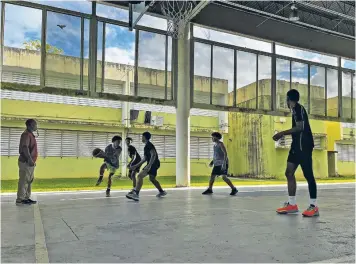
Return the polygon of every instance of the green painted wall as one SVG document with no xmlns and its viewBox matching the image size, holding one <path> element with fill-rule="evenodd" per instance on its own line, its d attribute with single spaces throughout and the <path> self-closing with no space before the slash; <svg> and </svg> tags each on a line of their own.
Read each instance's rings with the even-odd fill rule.
<svg viewBox="0 0 356 264">
<path fill-rule="evenodd" d="M 229 113 L 229 134 L 224 139 L 229 153 L 231 173 L 235 175 L 261 177 L 271 177 L 279 179 L 284 179 L 284 175 L 289 149 L 275 149 L 275 143 L 272 139 L 274 132 L 287 129 L 291 127 L 291 118 L 287 118 L 285 123 L 280 123 L 280 118 L 272 116 L 251 114 Z M 323 150 L 314 150 L 313 157 L 314 162 L 313 164 L 315 176 L 319 178 L 323 178 L 328 176 L 327 163 L 327 152 Z M 314 133 L 326 133 L 325 125 L 323 121 L 319 121 L 311 120 L 311 125 Z M 304 178 L 300 168 L 296 172 L 297 178 Z"/>
</svg>

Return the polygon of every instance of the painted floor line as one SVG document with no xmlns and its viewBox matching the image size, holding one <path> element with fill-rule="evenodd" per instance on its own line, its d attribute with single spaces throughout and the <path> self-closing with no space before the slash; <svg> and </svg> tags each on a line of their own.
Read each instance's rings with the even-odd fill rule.
<svg viewBox="0 0 356 264">
<path fill-rule="evenodd" d="M 37 192 L 33 192 L 33 194 L 42 195 L 56 195 L 79 194 L 83 194 L 88 193 L 90 194 L 101 193 L 107 189 L 103 189 L 101 190 L 91 190 L 69 191 L 59 191 Z M 262 189 L 279 187 L 280 188 L 284 188 L 287 186 L 284 184 L 280 184 L 276 185 L 249 185 L 237 186 L 239 190 L 244 189 L 251 188 Z M 337 186 L 346 186 L 355 187 L 356 183 L 354 182 L 348 182 L 344 183 L 319 183 L 318 186 L 331 186 L 341 188 Z M 202 190 L 208 187 L 181 187 L 179 188 L 165 188 L 165 190 L 172 191 L 196 190 Z M 112 190 L 111 193 L 119 193 L 128 192 L 129 189 L 125 190 Z M 9 193 L 1 193 L 0 197 L 1 196 L 11 196 L 17 194 L 14 192 Z M 231 187 L 225 186 L 217 186 L 213 189 L 227 189 Z M 141 192 L 155 191 L 157 189 L 151 188 L 153 189 L 142 189 Z M 302 187 L 306 187 L 308 183 L 297 183 L 298 186 Z"/>
<path fill-rule="evenodd" d="M 311 264 L 322 263 L 355 263 L 355 255 L 348 255 L 350 256 L 345 256 L 343 257 L 330 259 L 316 262 L 309 263 Z"/>
<path fill-rule="evenodd" d="M 60 201 L 64 201 L 81 200 L 90 200 L 105 199 L 109 199 L 126 198 L 127 200 L 126 196 L 118 196 L 112 197 L 113 196 L 109 197 L 93 197 L 77 198 L 61 199 L 60 200 Z M 157 195 L 146 195 L 143 197 L 147 197 L 149 196 L 154 197 Z"/>
<path fill-rule="evenodd" d="M 35 203 L 34 208 L 34 214 L 35 234 L 35 253 L 36 263 L 49 263 L 49 260 L 45 237 L 44 229 L 40 213 L 39 205 Z"/>
</svg>

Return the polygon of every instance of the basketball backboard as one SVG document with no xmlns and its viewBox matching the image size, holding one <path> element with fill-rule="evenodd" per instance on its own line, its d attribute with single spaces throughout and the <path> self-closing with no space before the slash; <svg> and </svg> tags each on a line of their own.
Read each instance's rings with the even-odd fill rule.
<svg viewBox="0 0 356 264">
<path fill-rule="evenodd" d="M 129 30 L 133 30 L 139 21 L 142 17 L 147 11 L 150 6 L 155 2 L 153 1 L 129 1 Z"/>
</svg>

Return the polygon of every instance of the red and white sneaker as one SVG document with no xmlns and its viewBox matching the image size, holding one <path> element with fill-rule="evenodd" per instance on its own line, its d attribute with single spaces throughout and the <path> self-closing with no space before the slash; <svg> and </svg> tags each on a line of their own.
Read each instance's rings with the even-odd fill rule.
<svg viewBox="0 0 356 264">
<path fill-rule="evenodd" d="M 301 214 L 305 217 L 310 217 L 319 216 L 319 210 L 317 206 L 313 206 L 311 205 Z"/>
<path fill-rule="evenodd" d="M 295 213 L 299 211 L 298 206 L 296 205 L 292 205 L 287 202 L 285 202 L 283 207 L 278 208 L 276 211 L 278 214 L 282 214 Z"/>
</svg>

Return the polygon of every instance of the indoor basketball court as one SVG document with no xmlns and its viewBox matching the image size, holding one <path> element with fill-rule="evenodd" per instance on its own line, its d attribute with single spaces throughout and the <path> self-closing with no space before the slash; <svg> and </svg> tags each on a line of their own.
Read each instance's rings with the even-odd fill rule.
<svg viewBox="0 0 356 264">
<path fill-rule="evenodd" d="M 1 3 L 2 75 L 3 90 L 2 99 L 10 100 L 3 108 L 12 110 L 5 114 L 2 147 L 9 162 L 3 163 L 7 173 L 17 172 L 19 125 L 24 118 L 19 109 L 25 109 L 40 120 L 39 148 L 45 153 L 36 167 L 41 179 L 62 178 L 70 190 L 70 176 L 62 174 L 95 174 L 91 190 L 75 191 L 34 192 L 32 196 L 39 202 L 30 206 L 15 206 L 16 192 L 1 193 L 2 243 L 2 263 L 179 263 L 355 263 L 355 182 L 337 182 L 356 162 L 349 157 L 354 154 L 355 90 L 355 3 L 351 1 L 256 1 L 83 1 L 83 8 L 71 3 L 48 4 L 43 1 L 5 1 Z M 292 126 L 290 110 L 286 102 L 286 92 L 299 88 L 301 101 L 311 121 L 315 146 L 313 154 L 314 169 L 317 180 L 320 217 L 303 217 L 301 213 L 310 203 L 308 186 L 300 169 L 295 172 L 298 181 L 297 200 L 301 211 L 283 215 L 276 214 L 276 209 L 288 196 L 285 169 L 292 136 L 273 141 L 274 135 Z M 128 156 L 124 139 L 130 137 L 143 157 L 145 149 L 141 141 L 144 131 L 150 131 L 161 160 L 157 180 L 174 176 L 172 188 L 163 188 L 168 194 L 159 198 L 155 189 L 142 189 L 139 202 L 129 197 L 129 188 L 120 186 L 120 179 L 127 180 Z M 93 148 L 101 153 L 114 135 L 122 136 L 122 154 L 116 188 L 106 197 L 103 185 L 94 190 L 98 167 L 93 165 Z M 229 177 L 239 190 L 232 196 L 228 187 L 215 186 L 213 195 L 201 195 L 208 185 L 213 163 L 215 145 L 211 142 L 212 132 L 221 132 L 229 159 L 229 173 L 221 172 L 219 183 Z M 17 24 L 16 18 L 5 15 L 14 7 L 31 9 L 33 27 L 38 31 L 39 40 L 31 41 L 31 32 L 24 36 L 26 48 L 16 46 L 5 25 Z M 47 105 L 39 110 L 47 115 L 42 116 L 35 111 L 36 101 Z M 62 41 L 68 45 L 50 42 L 61 36 L 72 36 Z M 286 181 L 284 185 L 260 182 L 275 179 Z M 204 174 L 207 180 L 204 184 L 193 179 Z M 252 178 L 255 184 L 243 184 Z M 151 174 L 144 181 L 152 181 Z"/>
</svg>

